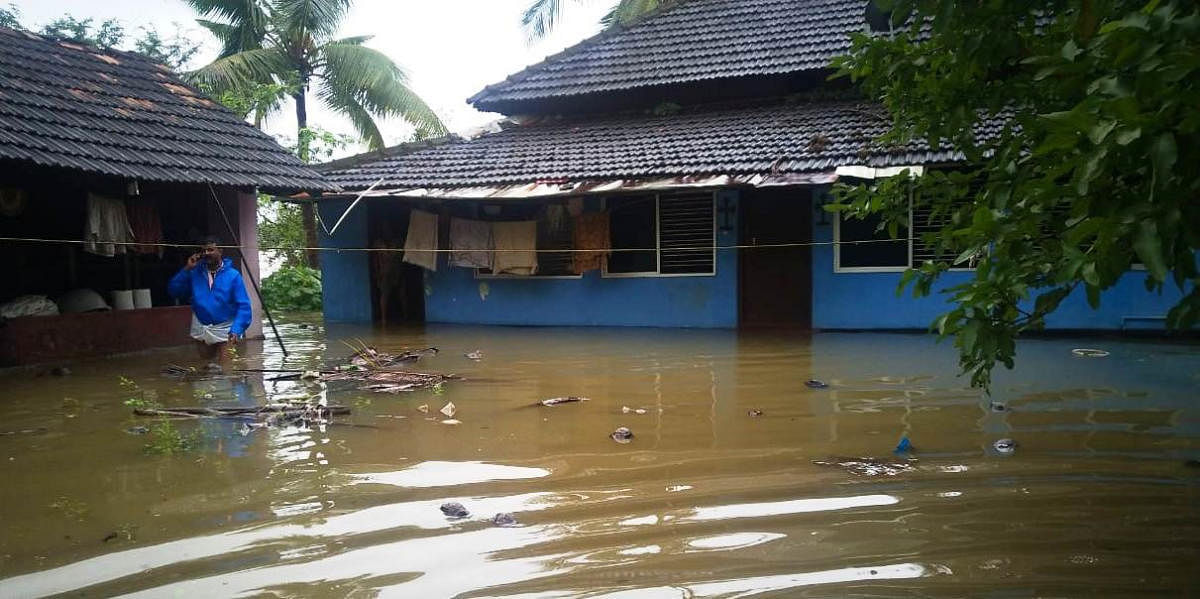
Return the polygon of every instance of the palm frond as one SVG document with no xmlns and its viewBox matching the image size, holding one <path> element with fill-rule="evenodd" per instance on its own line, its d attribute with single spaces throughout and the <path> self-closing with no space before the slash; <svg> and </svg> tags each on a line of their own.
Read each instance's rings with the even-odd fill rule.
<svg viewBox="0 0 1200 599">
<path fill-rule="evenodd" d="M 606 28 L 618 25 L 627 26 L 660 8 L 674 3 L 679 0 L 620 0 L 601 20 L 601 24 Z"/>
<path fill-rule="evenodd" d="M 386 147 L 381 133 L 372 116 L 353 94 L 347 90 L 333 87 L 327 79 L 323 79 L 317 90 L 317 95 L 329 108 L 349 118 L 362 140 L 366 142 L 370 150 L 378 150 Z"/>
<path fill-rule="evenodd" d="M 563 6 L 563 0 L 534 0 L 523 12 L 521 23 L 522 29 L 530 42 L 545 38 L 558 22 Z"/>
<path fill-rule="evenodd" d="M 336 32 L 341 21 L 349 11 L 351 0 L 272 0 L 274 16 L 280 25 L 281 32 L 286 36 L 292 38 L 305 36 L 320 40 L 326 40 Z"/>
<path fill-rule="evenodd" d="M 293 69 L 290 65 L 287 56 L 276 48 L 260 48 L 247 50 L 218 59 L 208 65 L 188 74 L 188 79 L 197 84 L 206 86 L 218 92 L 252 84 L 268 84 L 285 79 Z"/>
<path fill-rule="evenodd" d="M 329 96 L 344 106 L 350 98 L 358 106 L 372 115 L 386 117 L 399 117 L 415 125 L 440 135 L 446 133 L 446 128 L 434 111 L 409 87 L 406 74 L 389 58 L 379 51 L 360 45 L 329 43 L 319 49 L 320 56 L 318 77 L 322 79 Z"/>
</svg>

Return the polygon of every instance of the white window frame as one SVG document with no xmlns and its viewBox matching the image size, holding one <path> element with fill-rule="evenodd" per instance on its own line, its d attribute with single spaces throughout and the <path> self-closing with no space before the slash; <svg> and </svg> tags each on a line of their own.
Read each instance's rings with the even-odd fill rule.
<svg viewBox="0 0 1200 599">
<path fill-rule="evenodd" d="M 841 244 L 840 225 L 842 218 L 842 212 L 836 213 L 833 223 L 833 236 L 834 244 L 833 259 L 834 273 L 901 273 L 916 267 L 913 263 L 913 254 L 915 239 L 913 232 L 913 203 L 910 197 L 908 209 L 908 234 L 906 238 L 896 238 L 895 242 L 905 241 L 907 246 L 907 266 L 851 267 L 841 267 Z M 951 266 L 947 271 L 954 271 L 967 272 L 976 270 L 974 266 L 958 267 Z"/>
<path fill-rule="evenodd" d="M 654 194 L 655 204 L 655 235 L 656 271 L 651 271 L 624 273 L 610 273 L 606 262 L 601 272 L 601 277 L 614 279 L 627 278 L 669 278 L 692 277 L 715 277 L 717 273 L 717 221 L 716 190 L 709 195 L 712 203 L 712 217 L 711 221 L 712 235 L 712 271 L 704 273 L 662 273 L 661 220 L 661 204 L 662 194 L 658 193 Z M 607 198 L 602 198 L 602 209 L 607 209 Z"/>
</svg>

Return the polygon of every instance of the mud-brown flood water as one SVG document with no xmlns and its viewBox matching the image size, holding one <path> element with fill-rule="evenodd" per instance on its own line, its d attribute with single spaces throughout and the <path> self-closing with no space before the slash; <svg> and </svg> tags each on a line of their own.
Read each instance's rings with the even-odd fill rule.
<svg viewBox="0 0 1200 599">
<path fill-rule="evenodd" d="M 65 378 L 21 370 L 0 375 L 0 518 L 0 596 L 538 597 L 1051 596 L 1195 595 L 1200 592 L 1200 399 L 1200 346 L 1090 338 L 1023 341 L 1017 371 L 998 373 L 993 398 L 985 398 L 957 376 L 954 348 L 917 335 L 755 333 L 723 331 L 437 327 L 389 330 L 325 327 L 284 326 L 293 355 L 285 364 L 272 344 L 247 344 L 236 363 L 244 368 L 319 367 L 350 355 L 344 340 L 359 338 L 383 350 L 436 346 L 442 350 L 412 368 L 464 375 L 441 390 L 391 395 L 355 391 L 353 384 L 331 383 L 322 397 L 354 411 L 330 425 L 240 431 L 240 422 L 180 421 L 181 432 L 201 431 L 202 449 L 179 456 L 146 455 L 149 436 L 126 432 L 149 421 L 133 418 L 118 377 L 125 376 L 169 406 L 251 404 L 298 393 L 299 381 L 179 382 L 158 374 L 164 363 L 197 364 L 192 350 L 173 350 L 75 363 Z M 592 401 L 530 408 L 534 401 L 572 394 Z M 461 502 L 472 515 L 448 520 L 438 508 L 447 501 Z M 633 442 L 618 445 L 607 435 L 621 425 L 633 430 Z M 443 424 L 437 409 L 455 403 L 460 424 Z M 499 512 L 513 513 L 520 525 L 501 528 L 490 521 Z M 904 435 L 912 441 L 911 460 L 891 453 Z M 1108 357 L 1076 357 L 1077 347 L 1101 347 Z M 1018 443 L 1011 455 L 993 449 L 1005 437 Z M 827 382 L 828 389 L 809 389 L 809 378 Z"/>
</svg>

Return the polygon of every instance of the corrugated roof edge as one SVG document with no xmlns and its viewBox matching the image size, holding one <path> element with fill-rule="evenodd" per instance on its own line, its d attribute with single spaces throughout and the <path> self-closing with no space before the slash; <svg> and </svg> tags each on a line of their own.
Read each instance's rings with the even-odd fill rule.
<svg viewBox="0 0 1200 599">
<path fill-rule="evenodd" d="M 498 82 L 486 86 L 481 90 L 467 99 L 468 103 L 474 105 L 487 100 L 484 96 L 506 84 L 517 82 L 528 76 L 533 71 L 564 57 L 578 52 L 609 37 L 619 34 L 642 25 L 649 20 L 659 15 L 698 0 L 682 0 L 662 6 L 639 18 L 630 25 L 617 25 L 603 30 L 599 33 L 583 40 L 557 53 L 548 56 L 538 62 L 528 66 Z M 482 110 L 483 106 L 475 106 Z"/>
</svg>

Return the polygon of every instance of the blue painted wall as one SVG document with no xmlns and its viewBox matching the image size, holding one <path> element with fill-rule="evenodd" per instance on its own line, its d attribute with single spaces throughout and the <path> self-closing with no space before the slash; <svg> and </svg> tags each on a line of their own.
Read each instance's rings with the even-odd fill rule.
<svg viewBox="0 0 1200 599">
<path fill-rule="evenodd" d="M 923 298 L 913 298 L 909 290 L 901 296 L 895 295 L 901 273 L 834 273 L 832 245 L 820 245 L 813 248 L 813 328 L 827 330 L 850 329 L 926 329 L 936 317 L 950 308 L 945 294 L 936 294 Z M 1163 328 L 1165 323 L 1160 319 L 1183 295 L 1175 287 L 1165 288 L 1161 294 L 1146 291 L 1144 286 L 1145 272 L 1132 271 L 1124 276 L 1116 286 L 1102 295 L 1100 309 L 1092 311 L 1081 288 L 1071 295 L 1047 321 L 1047 328 L 1064 330 L 1077 329 L 1105 330 Z M 950 272 L 943 275 L 935 289 L 944 289 L 968 280 L 974 275 L 970 272 Z M 813 239 L 819 243 L 833 240 L 833 225 L 814 224 Z"/>
<path fill-rule="evenodd" d="M 586 273 L 582 279 L 476 279 L 470 269 L 447 268 L 442 256 L 438 272 L 426 272 L 426 321 L 440 323 L 555 326 L 564 325 L 723 328 L 737 326 L 737 255 L 733 250 L 717 253 L 716 276 L 690 277 L 602 278 L 597 271 Z M 727 232 L 718 232 L 718 245 L 733 245 L 736 241 L 737 222 L 730 216 Z M 718 223 L 726 224 L 723 216 L 718 215 Z M 736 197 L 731 197 L 731 204 L 736 209 Z"/>
<path fill-rule="evenodd" d="M 369 257 L 366 252 L 350 251 L 322 250 L 320 254 L 324 316 L 328 322 L 350 322 L 369 323 L 372 319 L 372 312 L 369 273 Z M 350 213 L 331 239 L 323 230 L 318 231 L 320 247 L 367 248 L 367 211 L 365 206 L 359 205 Z M 320 216 L 325 223 L 336 223 L 350 204 L 350 200 L 328 200 L 317 203 Z"/>
<path fill-rule="evenodd" d="M 581 279 L 476 279 L 472 270 L 446 267 L 443 255 L 439 272 L 426 272 L 426 321 L 436 323 L 559 326 L 563 325 L 723 328 L 738 326 L 738 260 L 736 251 L 720 251 L 716 277 L 602 278 L 598 272 L 589 272 Z M 948 309 L 945 295 L 936 294 L 922 299 L 895 295 L 901 273 L 833 273 L 833 246 L 817 245 L 812 250 L 813 325 L 814 329 L 926 329 L 937 316 Z M 1047 323 L 1052 329 L 1162 329 L 1162 318 L 1182 295 L 1172 287 L 1160 294 L 1144 291 L 1144 273 L 1132 271 L 1102 297 L 1100 310 L 1091 310 L 1081 290 L 1067 299 Z M 322 251 L 325 318 L 332 322 L 371 323 L 369 257 L 363 252 Z M 346 219 L 333 240 L 321 233 L 322 247 L 367 247 L 367 212 L 361 205 Z M 349 201 L 329 200 L 320 203 L 321 215 L 326 223 L 337 222 Z M 737 244 L 735 217 L 718 214 L 718 220 L 730 230 L 718 233 L 718 245 Z M 832 224 L 813 223 L 813 241 L 832 241 Z M 939 289 L 970 279 L 969 271 L 944 274 Z M 727 192 L 735 203 L 737 193 Z"/>
</svg>

